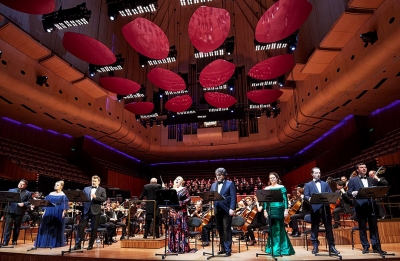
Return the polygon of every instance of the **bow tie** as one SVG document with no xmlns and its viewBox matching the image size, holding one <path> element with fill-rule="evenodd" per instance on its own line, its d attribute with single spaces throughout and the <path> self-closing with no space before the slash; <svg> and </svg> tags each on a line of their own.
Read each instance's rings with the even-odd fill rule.
<svg viewBox="0 0 400 261">
<path fill-rule="evenodd" d="M 316 183 L 320 183 L 322 181 L 318 180 L 313 181 Z"/>
<path fill-rule="evenodd" d="M 218 181 L 218 184 L 223 184 L 224 181 Z"/>
<path fill-rule="evenodd" d="M 360 179 L 367 179 L 367 177 L 365 175 L 364 177 L 360 177 Z"/>
<path fill-rule="evenodd" d="M 96 186 L 92 186 L 92 188 L 97 189 L 97 187 Z"/>
</svg>

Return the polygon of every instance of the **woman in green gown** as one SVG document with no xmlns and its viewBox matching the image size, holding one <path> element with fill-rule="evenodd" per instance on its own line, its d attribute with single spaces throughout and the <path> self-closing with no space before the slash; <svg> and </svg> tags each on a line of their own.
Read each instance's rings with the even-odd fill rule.
<svg viewBox="0 0 400 261">
<path fill-rule="evenodd" d="M 268 185 L 264 190 L 280 190 L 282 194 L 283 198 L 283 202 L 270 202 L 270 207 L 268 202 L 264 202 L 264 214 L 266 218 L 270 217 L 271 221 L 270 234 L 269 234 L 265 251 L 267 254 L 271 254 L 271 246 L 272 244 L 273 256 L 292 255 L 295 253 L 294 249 L 290 241 L 284 226 L 284 217 L 288 215 L 288 206 L 287 191 L 285 187 L 281 185 L 281 181 L 278 174 L 272 171 L 269 175 L 269 181 Z"/>
</svg>

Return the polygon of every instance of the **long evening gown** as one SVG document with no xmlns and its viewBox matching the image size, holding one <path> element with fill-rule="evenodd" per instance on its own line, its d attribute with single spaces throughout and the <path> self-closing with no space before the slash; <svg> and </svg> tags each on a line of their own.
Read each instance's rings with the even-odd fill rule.
<svg viewBox="0 0 400 261">
<path fill-rule="evenodd" d="M 293 247 L 286 232 L 284 224 L 284 209 L 288 209 L 287 190 L 284 186 L 276 188 L 270 186 L 270 190 L 280 190 L 283 196 L 283 202 L 271 202 L 270 210 L 268 202 L 264 202 L 264 207 L 267 211 L 272 224 L 271 223 L 270 231 L 272 231 L 268 237 L 267 244 L 265 251 L 267 254 L 271 254 L 271 246 L 273 243 L 273 256 L 289 255 L 293 255 L 295 252 Z"/>
<path fill-rule="evenodd" d="M 44 198 L 54 205 L 54 207 L 44 207 L 45 213 L 42 218 L 37 237 L 36 236 L 35 247 L 40 248 L 48 247 L 52 248 L 65 246 L 64 225 L 64 219 L 62 216 L 63 211 L 69 209 L 68 198 L 62 193 L 56 194 L 52 193 Z"/>
<path fill-rule="evenodd" d="M 183 253 L 194 252 L 190 249 L 189 240 L 189 236 L 188 217 L 187 206 L 191 200 L 189 190 L 185 187 L 178 191 L 177 193 L 180 205 L 176 207 L 171 208 L 170 212 L 169 225 L 169 238 L 168 247 L 170 252 L 177 253 Z"/>
</svg>

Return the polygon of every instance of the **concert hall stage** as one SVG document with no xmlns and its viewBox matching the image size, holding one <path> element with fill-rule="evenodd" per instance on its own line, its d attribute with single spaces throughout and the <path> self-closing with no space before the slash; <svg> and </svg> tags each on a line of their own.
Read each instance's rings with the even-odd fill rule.
<svg viewBox="0 0 400 261">
<path fill-rule="evenodd" d="M 139 235 L 136 237 L 120 241 L 109 246 L 102 247 L 100 244 L 96 244 L 94 249 L 90 251 L 84 250 L 84 253 L 67 253 L 61 256 L 61 251 L 69 250 L 69 246 L 55 249 L 38 249 L 30 252 L 26 251 L 34 246 L 29 235 L 24 245 L 23 237 L 19 239 L 18 244 L 15 248 L 0 248 L 0 261 L 11 261 L 77 261 L 94 260 L 99 261 L 122 260 L 162 260 L 162 257 L 155 254 L 164 254 L 164 238 L 154 240 L 150 238 L 145 240 Z M 343 260 L 380 260 L 383 258 L 376 253 L 362 254 L 360 245 L 358 232 L 354 232 L 354 239 L 355 247 L 352 251 L 351 240 L 351 228 L 354 224 L 348 224 L 348 226 L 334 229 L 334 234 L 336 243 L 336 247 L 341 253 Z M 400 260 L 400 220 L 390 219 L 388 220 L 380 220 L 378 223 L 382 245 L 382 249 L 390 253 L 395 253 L 395 256 L 386 256 L 387 259 L 394 260 Z M 245 242 L 241 242 L 241 253 L 238 253 L 238 244 L 235 240 L 231 257 L 215 257 L 210 260 L 230 260 L 251 261 L 273 259 L 269 256 L 260 256 L 256 257 L 256 253 L 263 253 L 260 245 L 249 246 L 247 251 Z M 296 261 L 311 260 L 338 260 L 338 257 L 320 256 L 315 256 L 311 254 L 312 245 L 308 242 L 309 247 L 308 252 L 304 246 L 304 236 L 297 238 L 290 238 L 296 252 L 294 256 L 278 257 L 278 260 Z M 204 256 L 202 252 L 211 252 L 211 246 L 204 248 L 201 247 L 201 241 L 197 241 L 197 247 L 198 251 L 194 253 L 181 254 L 177 256 L 167 256 L 164 260 L 207 260 L 208 255 Z M 325 235 L 320 233 L 320 254 L 327 254 L 325 247 Z M 217 247 L 215 242 L 215 254 L 217 251 Z M 191 247 L 194 248 L 194 243 L 191 243 Z"/>
</svg>

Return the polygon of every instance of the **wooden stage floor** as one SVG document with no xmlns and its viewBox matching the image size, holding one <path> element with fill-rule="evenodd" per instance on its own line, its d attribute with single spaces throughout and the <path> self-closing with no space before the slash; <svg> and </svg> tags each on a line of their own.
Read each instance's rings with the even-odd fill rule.
<svg viewBox="0 0 400 261">
<path fill-rule="evenodd" d="M 67 253 L 61 257 L 61 251 L 70 249 L 67 247 L 52 249 L 39 249 L 32 251 L 26 251 L 34 246 L 32 242 L 27 242 L 25 245 L 21 239 L 15 248 L 0 248 L 0 260 L 9 261 L 37 261 L 72 260 L 79 261 L 86 260 L 99 261 L 122 260 L 162 260 L 162 256 L 155 256 L 155 254 L 164 253 L 164 248 L 154 249 L 120 248 L 122 243 L 118 242 L 104 248 L 98 243 L 93 250 L 89 251 L 86 250 L 82 253 Z M 247 261 L 274 260 L 269 256 L 260 256 L 256 257 L 256 253 L 262 253 L 259 245 L 251 246 L 246 251 L 245 243 L 241 244 L 241 253 L 238 253 L 238 243 L 233 244 L 233 253 L 231 257 L 227 258 L 222 256 L 213 258 L 210 260 L 224 260 L 229 261 L 234 260 Z M 361 254 L 361 244 L 356 244 L 353 251 L 350 245 L 337 245 L 336 247 L 341 253 L 343 260 L 383 260 L 378 254 L 371 253 L 367 254 Z M 338 257 L 320 256 L 315 256 L 311 254 L 311 248 L 308 252 L 303 246 L 295 246 L 296 255 L 290 256 L 278 257 L 278 260 L 286 261 L 321 260 L 338 260 Z M 197 246 L 198 251 L 194 253 L 181 254 L 177 256 L 167 256 L 164 260 L 207 260 L 208 255 L 204 256 L 202 252 L 211 252 L 211 246 L 204 248 Z M 395 256 L 386 256 L 386 259 L 395 260 L 400 260 L 400 243 L 387 243 L 382 245 L 382 249 L 390 253 L 395 253 Z M 326 254 L 325 245 L 320 244 L 320 254 Z"/>
</svg>

